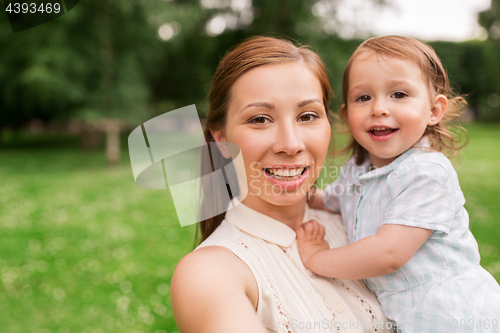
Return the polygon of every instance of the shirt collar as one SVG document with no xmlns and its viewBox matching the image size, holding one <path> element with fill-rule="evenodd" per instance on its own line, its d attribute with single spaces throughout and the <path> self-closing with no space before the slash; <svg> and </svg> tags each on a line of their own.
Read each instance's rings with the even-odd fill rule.
<svg viewBox="0 0 500 333">
<path fill-rule="evenodd" d="M 424 137 L 411 148 L 409 149 L 389 164 L 383 167 L 374 169 L 362 175 L 360 175 L 359 180 L 363 180 L 367 179 L 374 178 L 385 175 L 391 172 L 402 162 L 412 155 L 416 153 L 420 153 L 424 151 L 433 151 L 430 147 L 430 142 L 427 136 Z M 368 157 L 364 164 L 368 161 L 368 165 L 370 165 Z"/>
<path fill-rule="evenodd" d="M 258 212 L 239 202 L 234 208 L 228 210 L 226 213 L 225 219 L 241 230 L 253 236 L 278 245 L 282 247 L 290 247 L 293 243 L 296 237 L 295 231 L 285 224 L 266 215 Z M 304 213 L 303 222 L 308 221 L 309 209 L 307 205 Z"/>
</svg>

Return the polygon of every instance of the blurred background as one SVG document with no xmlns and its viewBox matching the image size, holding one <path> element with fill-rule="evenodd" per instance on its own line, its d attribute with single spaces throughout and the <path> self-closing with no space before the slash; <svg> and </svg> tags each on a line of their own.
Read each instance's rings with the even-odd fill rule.
<svg viewBox="0 0 500 333">
<path fill-rule="evenodd" d="M 141 189 L 135 185 L 126 144 L 129 132 L 148 119 L 183 106 L 195 104 L 202 118 L 207 110 L 206 98 L 212 76 L 219 61 L 229 48 L 248 36 L 259 34 L 278 36 L 285 35 L 309 45 L 321 55 L 328 67 L 335 96 L 341 96 L 340 85 L 343 69 L 350 55 L 365 37 L 388 34 L 404 34 L 428 41 L 442 59 L 456 90 L 465 96 L 470 105 L 462 121 L 470 135 L 470 142 L 461 159 L 454 161 L 467 202 L 472 231 L 478 241 L 484 267 L 500 281 L 500 209 L 498 203 L 500 189 L 500 0 L 283 0 L 82 0 L 73 10 L 51 22 L 13 34 L 4 11 L 0 16 L 0 176 L 3 180 L 0 186 L 0 326 L 2 332 L 59 333 L 149 332 L 164 333 L 177 331 L 169 299 L 171 275 L 178 261 L 195 246 L 195 226 L 180 228 L 169 192 Z M 330 108 L 338 110 L 341 100 L 335 97 Z M 342 148 L 343 137 L 339 136 L 335 148 Z"/>
</svg>

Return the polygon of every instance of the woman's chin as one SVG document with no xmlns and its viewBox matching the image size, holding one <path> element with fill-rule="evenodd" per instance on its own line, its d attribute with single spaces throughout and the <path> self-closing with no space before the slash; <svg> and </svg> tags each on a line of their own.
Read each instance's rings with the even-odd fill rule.
<svg viewBox="0 0 500 333">
<path fill-rule="evenodd" d="M 285 197 L 280 196 L 278 197 L 274 197 L 270 198 L 269 202 L 277 206 L 294 206 L 307 203 L 306 202 L 306 195 L 289 195 Z"/>
<path fill-rule="evenodd" d="M 305 204 L 307 197 L 307 190 L 309 187 L 303 187 L 290 191 L 277 191 L 273 193 L 260 193 L 260 195 L 256 194 L 249 193 L 243 202 L 258 204 L 259 202 L 262 204 L 265 202 L 272 205 L 279 206 L 291 206 L 299 204 Z"/>
</svg>

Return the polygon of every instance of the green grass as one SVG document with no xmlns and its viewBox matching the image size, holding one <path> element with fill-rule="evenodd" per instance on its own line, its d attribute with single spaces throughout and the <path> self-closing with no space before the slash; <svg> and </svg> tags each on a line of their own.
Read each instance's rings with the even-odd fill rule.
<svg viewBox="0 0 500 333">
<path fill-rule="evenodd" d="M 102 152 L 79 152 L 70 144 L 56 148 L 46 148 L 28 144 L 18 144 L 15 148 L 0 149 L 0 248 L 0 326 L 2 332 L 59 333 L 149 332 L 156 333 L 173 332 L 177 330 L 172 314 L 169 298 L 169 286 L 172 273 L 179 259 L 193 249 L 194 226 L 181 228 L 178 223 L 169 192 L 141 189 L 135 185 L 127 154 L 122 155 L 121 167 L 107 168 Z M 500 125 L 475 124 L 468 127 L 471 139 L 461 163 L 456 165 L 471 220 L 471 229 L 478 241 L 484 267 L 500 281 L 500 204 L 500 155 L 496 152 L 500 144 Z"/>
<path fill-rule="evenodd" d="M 0 188 L 0 323 L 2 332 L 164 332 L 176 331 L 169 299 L 169 285 L 172 273 L 178 261 L 193 248 L 194 226 L 180 228 L 168 191 L 143 190 L 135 185 L 127 156 L 123 156 L 122 166 L 112 169 L 107 167 L 102 152 L 84 153 L 68 149 L 40 150 L 0 150 L 0 178 L 4 181 Z"/>
<path fill-rule="evenodd" d="M 499 203 L 500 195 L 500 155 L 498 151 L 500 147 L 500 124 L 475 124 L 467 127 L 470 137 L 470 141 L 460 162 L 455 164 L 462 190 L 466 200 L 465 206 L 469 214 L 471 231 L 477 239 L 481 256 L 481 265 L 487 269 L 500 282 L 500 207 Z"/>
</svg>

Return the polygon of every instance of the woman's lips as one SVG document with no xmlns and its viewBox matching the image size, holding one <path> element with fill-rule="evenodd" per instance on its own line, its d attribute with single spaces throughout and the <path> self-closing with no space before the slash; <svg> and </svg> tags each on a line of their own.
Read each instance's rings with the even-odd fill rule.
<svg viewBox="0 0 500 333">
<path fill-rule="evenodd" d="M 285 180 L 279 179 L 274 177 L 269 174 L 264 169 L 264 173 L 266 177 L 272 184 L 277 186 L 281 188 L 286 191 L 289 190 L 293 190 L 298 188 L 301 187 L 305 180 L 307 176 L 310 167 L 306 167 L 302 174 L 298 175 L 298 177 L 291 180 Z"/>
<path fill-rule="evenodd" d="M 391 139 L 399 130 L 400 129 L 384 129 L 386 130 L 371 131 L 373 130 L 368 131 L 368 133 L 373 140 L 377 141 L 386 141 Z"/>
</svg>

